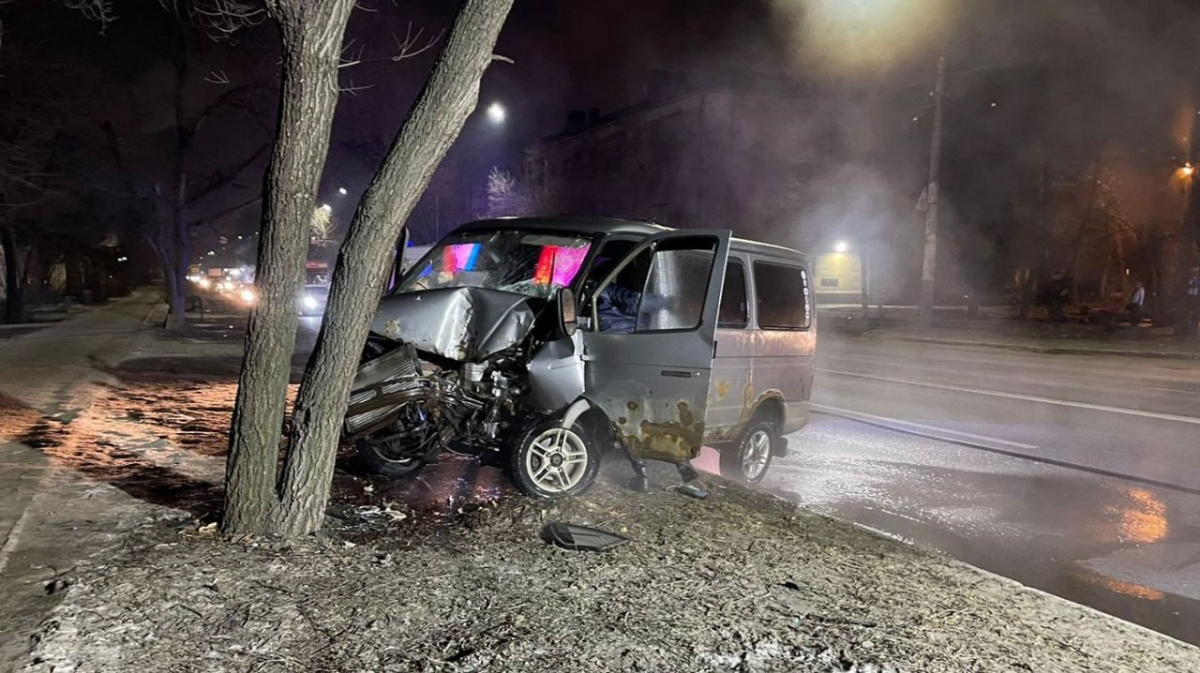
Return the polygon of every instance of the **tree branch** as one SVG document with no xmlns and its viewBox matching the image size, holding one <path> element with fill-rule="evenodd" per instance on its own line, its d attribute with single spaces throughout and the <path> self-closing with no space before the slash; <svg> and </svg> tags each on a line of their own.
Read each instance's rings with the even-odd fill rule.
<svg viewBox="0 0 1200 673">
<path fill-rule="evenodd" d="M 445 31 L 440 31 L 423 42 L 421 38 L 424 33 L 424 28 L 417 29 L 414 34 L 411 21 L 407 27 L 405 36 L 402 40 L 398 35 L 393 35 L 397 45 L 396 53 L 392 56 L 362 59 L 363 48 L 360 48 L 357 56 L 340 62 L 338 68 L 350 67 L 364 63 L 386 61 L 396 62 L 415 57 L 433 48 L 441 39 Z M 346 46 L 344 51 L 349 50 L 354 43 L 352 39 Z"/>
<path fill-rule="evenodd" d="M 222 219 L 239 211 L 254 205 L 262 201 L 262 195 L 260 194 L 239 204 L 221 210 L 216 213 L 203 217 L 197 218 L 189 223 L 192 227 L 199 224 L 203 221 L 207 221 L 210 225 Z"/>
<path fill-rule="evenodd" d="M 217 39 L 225 38 L 241 29 L 259 24 L 267 18 L 266 9 L 261 2 L 254 0 L 160 0 L 160 4 L 179 18 L 198 27 L 212 38 Z"/>
<path fill-rule="evenodd" d="M 85 17 L 100 24 L 102 34 L 109 23 L 111 23 L 116 17 L 113 13 L 111 0 L 64 0 L 64 4 L 69 8 L 82 12 Z"/>
<path fill-rule="evenodd" d="M 185 205 L 190 206 L 202 200 L 216 191 L 224 187 L 242 172 L 259 160 L 270 147 L 270 143 L 264 143 L 252 154 L 243 161 L 230 169 L 228 174 L 218 171 L 213 177 L 209 178 L 205 187 L 191 195 L 186 200 Z"/>
</svg>

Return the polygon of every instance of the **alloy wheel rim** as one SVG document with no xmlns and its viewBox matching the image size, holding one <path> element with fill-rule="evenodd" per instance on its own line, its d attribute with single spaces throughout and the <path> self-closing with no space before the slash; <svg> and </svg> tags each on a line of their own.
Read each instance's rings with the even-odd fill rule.
<svg viewBox="0 0 1200 673">
<path fill-rule="evenodd" d="M 563 428 L 551 428 L 538 435 L 532 442 L 525 456 L 524 465 L 526 473 L 535 486 L 541 490 L 550 493 L 562 493 L 570 490 L 581 482 L 587 469 L 588 459 L 587 449 L 581 437 L 572 430 Z"/>
<path fill-rule="evenodd" d="M 765 430 L 758 430 L 747 439 L 743 453 L 742 469 L 746 479 L 753 481 L 760 478 L 766 467 L 769 460 L 770 444 L 770 438 Z"/>
</svg>

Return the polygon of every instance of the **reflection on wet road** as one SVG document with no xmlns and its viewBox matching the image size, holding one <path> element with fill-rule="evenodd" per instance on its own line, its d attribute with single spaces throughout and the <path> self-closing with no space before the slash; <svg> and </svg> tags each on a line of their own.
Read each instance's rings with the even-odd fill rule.
<svg viewBox="0 0 1200 673">
<path fill-rule="evenodd" d="M 1195 400 L 1176 392 L 1200 384 L 1200 367 L 1192 364 L 1101 358 L 1069 358 L 917 345 L 844 344 L 828 342 L 822 367 L 829 370 L 856 369 L 863 377 L 818 376 L 815 402 L 862 416 L 860 420 L 818 413 L 809 427 L 792 437 L 792 455 L 775 463 L 763 486 L 784 493 L 816 509 L 947 554 L 983 568 L 1200 645 L 1200 463 L 1195 460 L 1197 428 L 1190 419 L 1200 416 Z M 925 385 L 905 384 L 911 378 Z"/>
</svg>

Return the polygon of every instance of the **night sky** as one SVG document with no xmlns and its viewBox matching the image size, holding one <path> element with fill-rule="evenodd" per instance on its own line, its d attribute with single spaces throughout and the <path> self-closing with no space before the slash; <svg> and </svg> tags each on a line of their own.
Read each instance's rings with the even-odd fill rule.
<svg viewBox="0 0 1200 673">
<path fill-rule="evenodd" d="M 825 116 L 845 126 L 864 146 L 830 161 L 830 177 L 850 168 L 868 171 L 889 202 L 912 203 L 926 176 L 930 93 L 939 29 L 951 35 L 946 172 L 971 202 L 1000 204 L 1008 185 L 1028 171 L 1030 148 L 1051 145 L 1060 165 L 1085 165 L 1102 145 L 1136 171 L 1168 170 L 1185 156 L 1192 83 L 1198 79 L 1191 46 L 1200 24 L 1200 9 L 1188 2 L 982 1 L 953 16 L 941 0 L 881 0 L 889 25 L 865 34 L 845 33 L 821 17 L 834 0 L 812 0 L 806 13 L 796 0 L 605 0 L 518 0 L 496 50 L 516 63 L 494 63 L 484 79 L 480 113 L 470 119 L 438 179 L 459 166 L 520 168 L 524 147 L 562 129 L 568 109 L 595 107 L 607 112 L 642 100 L 650 70 L 681 71 L 695 87 L 740 72 L 767 73 L 810 88 L 813 101 L 795 112 L 797 125 Z M 66 72 L 60 88 L 78 116 L 75 133 L 84 140 L 72 167 L 84 183 L 115 179 L 99 125 L 110 121 L 146 181 L 161 167 L 163 141 L 170 133 L 172 20 L 154 0 L 117 0 L 115 21 L 100 35 L 95 24 L 47 0 L 21 0 L 3 7 L 4 49 L 22 58 L 37 54 L 35 67 Z M 343 70 L 343 86 L 355 89 L 341 98 L 322 197 L 344 222 L 433 62 L 434 50 L 397 64 L 385 58 L 410 25 L 431 35 L 447 29 L 458 4 L 447 0 L 366 0 L 350 22 L 348 54 L 379 60 Z M 267 24 L 241 32 L 225 43 L 198 42 L 186 96 L 194 113 L 232 87 L 254 85 L 236 106 L 212 115 L 201 128 L 190 171 L 200 176 L 241 161 L 272 138 L 276 37 Z M 265 159 L 248 169 L 232 186 L 197 206 L 197 213 L 218 213 L 255 195 Z M 223 218 L 206 236 L 248 234 L 257 227 L 258 209 L 250 207 Z M 498 100 L 509 112 L 503 127 L 488 123 L 481 109 Z M 425 222 L 412 222 L 418 238 L 431 235 Z M 823 212 L 836 219 L 840 204 L 822 204 Z"/>
</svg>

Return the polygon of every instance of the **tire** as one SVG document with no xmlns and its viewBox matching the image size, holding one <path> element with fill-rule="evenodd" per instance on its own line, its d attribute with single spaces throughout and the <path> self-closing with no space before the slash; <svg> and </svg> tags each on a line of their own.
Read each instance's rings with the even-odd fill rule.
<svg viewBox="0 0 1200 673">
<path fill-rule="evenodd" d="M 510 477 L 517 489 L 528 496 L 543 498 L 582 494 L 595 482 L 602 456 L 588 434 L 577 423 L 570 428 L 562 428 L 560 421 L 549 419 L 534 424 L 523 434 L 518 444 L 509 452 L 508 469 Z"/>
<path fill-rule="evenodd" d="M 751 421 L 743 431 L 737 443 L 722 450 L 720 456 L 720 468 L 722 477 L 746 484 L 753 485 L 762 481 L 772 461 L 773 450 L 778 441 L 778 435 L 773 422 L 759 419 Z"/>
<path fill-rule="evenodd" d="M 360 359 L 360 366 L 365 363 L 382 355 L 393 349 L 395 345 L 382 339 L 369 337 L 364 344 L 363 354 Z"/>
<path fill-rule="evenodd" d="M 357 446 L 357 454 L 362 463 L 370 472 L 392 478 L 398 478 L 408 476 L 420 470 L 427 461 L 423 458 L 413 458 L 402 460 L 390 458 L 383 453 L 380 445 L 360 441 Z"/>
<path fill-rule="evenodd" d="M 414 458 L 398 459 L 387 454 L 387 444 L 380 444 L 359 440 L 356 445 L 358 458 L 368 470 L 376 474 L 393 478 L 409 476 L 436 459 L 441 450 L 438 437 L 433 437 L 426 440 L 430 442 L 428 450 L 422 455 Z"/>
</svg>

